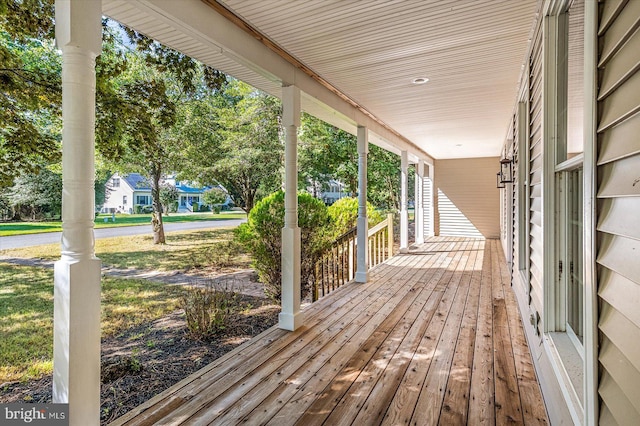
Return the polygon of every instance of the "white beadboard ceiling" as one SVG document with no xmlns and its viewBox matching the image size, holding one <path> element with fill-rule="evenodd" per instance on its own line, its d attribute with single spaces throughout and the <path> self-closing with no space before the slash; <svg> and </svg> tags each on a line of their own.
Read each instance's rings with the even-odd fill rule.
<svg viewBox="0 0 640 426">
<path fill-rule="evenodd" d="M 540 4 L 535 0 L 500 1 L 496 0 L 403 0 L 399 1 L 377 0 L 224 0 L 221 4 L 390 128 L 392 132 L 378 131 L 374 143 L 395 151 L 408 148 L 417 158 L 427 153 L 436 159 L 499 156 L 517 97 L 517 91 L 533 26 Z M 192 0 L 102 0 L 105 14 L 160 41 L 270 93 L 279 96 L 282 77 L 254 64 L 261 62 L 238 53 L 244 49 L 219 35 L 213 38 L 206 29 L 207 17 L 213 22 L 216 11 L 206 4 Z M 353 133 L 359 120 L 345 112 L 333 111 L 318 95 L 304 94 L 302 105 L 305 110 Z M 429 78 L 427 85 L 413 85 L 412 80 L 419 77 Z"/>
</svg>

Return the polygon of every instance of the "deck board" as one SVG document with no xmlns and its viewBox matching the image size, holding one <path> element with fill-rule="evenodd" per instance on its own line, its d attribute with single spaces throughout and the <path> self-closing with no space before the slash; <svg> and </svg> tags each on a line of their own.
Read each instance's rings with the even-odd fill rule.
<svg viewBox="0 0 640 426">
<path fill-rule="evenodd" d="M 449 424 L 544 424 L 548 422 L 508 275 L 508 269 L 498 241 L 436 236 L 405 254 L 397 255 L 373 269 L 367 284 L 350 283 L 304 309 L 305 325 L 294 333 L 271 328 L 115 421 L 112 425 L 297 424 L 302 425 Z"/>
</svg>

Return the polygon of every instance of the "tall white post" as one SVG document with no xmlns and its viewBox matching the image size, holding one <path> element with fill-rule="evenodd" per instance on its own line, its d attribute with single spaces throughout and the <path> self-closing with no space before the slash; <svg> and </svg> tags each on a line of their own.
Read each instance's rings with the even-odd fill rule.
<svg viewBox="0 0 640 426">
<path fill-rule="evenodd" d="M 285 207 L 284 227 L 282 231 L 282 277 L 281 310 L 279 317 L 279 328 L 292 331 L 302 326 L 303 318 L 300 309 L 301 283 L 301 234 L 298 225 L 297 176 L 298 175 L 297 158 L 297 130 L 300 125 L 300 90 L 294 86 L 284 86 L 282 90 L 283 116 L 283 124 L 285 131 Z"/>
<path fill-rule="evenodd" d="M 434 208 L 434 196 L 435 198 L 434 189 L 434 167 L 432 164 L 428 164 L 428 172 L 426 175 L 425 183 L 423 187 L 423 191 L 426 192 L 426 205 L 423 206 L 427 222 L 425 225 L 427 237 L 433 237 L 435 234 L 435 230 L 434 217 L 435 213 Z"/>
<path fill-rule="evenodd" d="M 100 295 L 101 261 L 94 256 L 94 183 L 95 73 L 95 59 L 101 52 L 101 0 L 55 0 L 56 44 L 62 52 L 62 173 L 63 177 L 62 214 L 63 223 L 61 259 L 55 263 L 54 280 L 54 348 L 53 403 L 69 403 L 69 419 L 71 425 L 99 425 L 100 405 Z"/>
<path fill-rule="evenodd" d="M 415 222 L 415 240 L 418 245 L 424 243 L 424 210 L 423 206 L 424 198 L 424 192 L 423 188 L 424 178 L 424 161 L 420 159 L 416 165 L 415 182 L 415 208 L 414 212 Z"/>
<path fill-rule="evenodd" d="M 368 146 L 368 129 L 362 126 L 358 126 L 357 133 L 358 165 L 358 181 L 359 185 L 358 196 L 357 242 L 357 268 L 355 278 L 356 282 L 364 283 L 368 281 L 368 229 L 367 206 L 367 156 L 369 151 Z"/>
<path fill-rule="evenodd" d="M 408 214 L 407 203 L 408 181 L 408 153 L 406 150 L 401 152 L 401 197 L 400 220 L 400 252 L 405 254 L 408 250 Z"/>
</svg>

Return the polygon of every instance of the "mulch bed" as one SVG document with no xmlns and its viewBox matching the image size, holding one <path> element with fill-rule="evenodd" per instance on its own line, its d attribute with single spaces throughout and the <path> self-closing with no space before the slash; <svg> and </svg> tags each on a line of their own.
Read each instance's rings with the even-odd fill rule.
<svg viewBox="0 0 640 426">
<path fill-rule="evenodd" d="M 107 424 L 243 343 L 259 333 L 276 324 L 280 306 L 272 305 L 268 300 L 246 295 L 239 295 L 240 301 L 246 308 L 243 312 L 235 315 L 229 322 L 229 326 L 212 338 L 206 341 L 195 340 L 188 335 L 183 312 L 177 311 L 152 323 L 133 328 L 120 335 L 103 339 L 102 348 L 101 424 Z M 0 388 L 0 403 L 19 402 L 33 402 L 50 403 L 52 396 L 51 375 L 41 379 L 20 383 L 9 383 Z"/>
</svg>

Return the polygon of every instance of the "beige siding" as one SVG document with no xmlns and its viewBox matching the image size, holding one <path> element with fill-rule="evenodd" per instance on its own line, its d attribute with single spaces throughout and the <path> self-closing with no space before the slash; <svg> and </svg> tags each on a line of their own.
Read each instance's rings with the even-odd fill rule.
<svg viewBox="0 0 640 426">
<path fill-rule="evenodd" d="M 495 238 L 500 238 L 500 192 L 496 187 L 496 173 L 499 168 L 499 157 L 494 157 L 486 158 L 443 160 L 436 161 L 435 168 L 434 184 L 437 197 L 436 222 L 439 226 L 439 235 L 450 235 Z"/>
<path fill-rule="evenodd" d="M 599 66 L 600 70 L 600 87 L 598 97 L 598 234 L 598 293 L 600 301 L 599 329 L 601 342 L 599 356 L 601 371 L 598 391 L 601 399 L 600 424 L 640 425 L 640 149 L 640 71 L 640 1 L 609 0 L 604 3 L 601 9 L 599 34 L 600 38 Z"/>
</svg>

